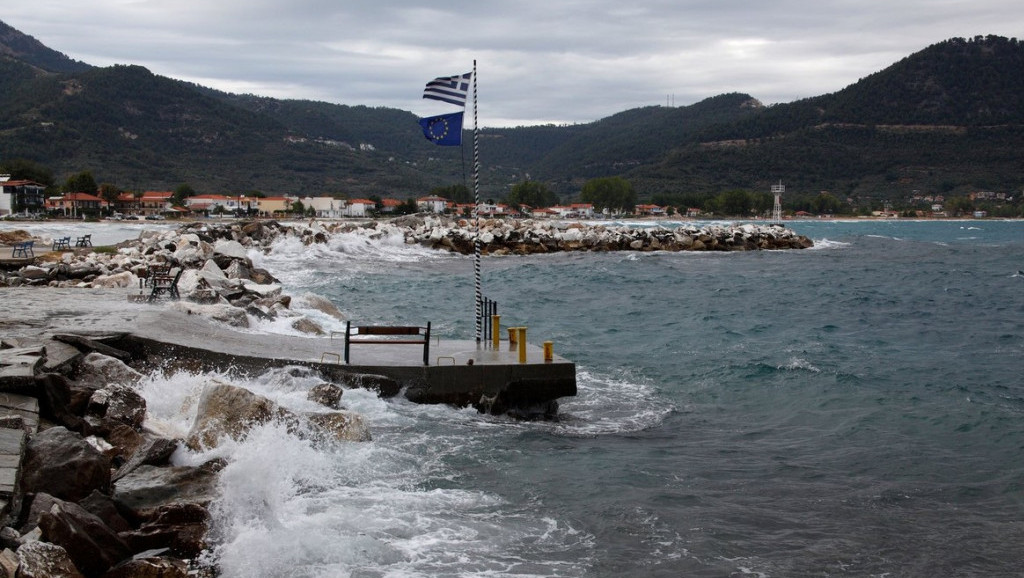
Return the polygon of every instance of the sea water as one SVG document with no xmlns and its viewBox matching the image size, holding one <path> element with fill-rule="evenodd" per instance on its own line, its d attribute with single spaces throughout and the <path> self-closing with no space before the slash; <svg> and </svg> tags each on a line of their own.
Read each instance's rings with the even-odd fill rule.
<svg viewBox="0 0 1024 578">
<path fill-rule="evenodd" d="M 422 406 L 357 390 L 346 391 L 342 402 L 367 418 L 374 441 L 317 447 L 272 425 L 206 454 L 178 453 L 181 464 L 227 457 L 213 532 L 218 544 L 209 557 L 226 576 L 355 577 L 443 576 L 600 577 L 638 576 L 1020 576 L 1024 561 L 1024 222 L 988 221 L 793 222 L 790 228 L 816 241 L 811 250 L 725 253 L 571 253 L 482 259 L 484 294 L 498 302 L 503 325 L 527 325 L 530 342 L 553 341 L 557 353 L 577 363 L 579 394 L 562 400 L 558 421 L 522 422 L 445 406 Z M 311 247 L 288 239 L 252 259 L 279 277 L 291 295 L 325 295 L 353 320 L 408 324 L 430 321 L 442 337 L 471 338 L 474 331 L 472 258 L 405 245 L 401 238 L 368 239 L 351 233 Z M 152 426 L 177 436 L 188 430 L 201 387 L 216 381 L 236 382 L 293 409 L 312 409 L 304 394 L 320 377 L 294 368 L 271 371 L 252 381 L 214 374 L 151 376 L 144 384 Z M 264 324 L 254 331 L 288 332 L 286 325 Z M 329 328 L 337 320 L 310 311 Z"/>
</svg>

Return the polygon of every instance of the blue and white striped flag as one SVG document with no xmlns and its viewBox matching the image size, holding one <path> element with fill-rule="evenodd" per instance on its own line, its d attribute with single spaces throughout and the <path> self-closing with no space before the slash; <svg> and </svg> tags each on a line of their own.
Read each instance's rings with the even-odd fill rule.
<svg viewBox="0 0 1024 578">
<path fill-rule="evenodd" d="M 445 77 L 439 77 L 427 83 L 426 87 L 423 94 L 423 98 L 437 100 L 464 107 L 465 105 L 472 75 L 471 72 L 460 75 Z"/>
</svg>

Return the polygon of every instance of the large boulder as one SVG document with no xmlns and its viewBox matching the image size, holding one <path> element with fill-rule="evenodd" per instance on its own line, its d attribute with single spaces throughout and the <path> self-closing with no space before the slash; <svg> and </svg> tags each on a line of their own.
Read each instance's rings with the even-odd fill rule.
<svg viewBox="0 0 1024 578">
<path fill-rule="evenodd" d="M 14 551 L 9 547 L 5 546 L 2 552 L 0 552 L 0 577 L 5 578 L 16 578 L 18 567 L 18 558 Z"/>
<path fill-rule="evenodd" d="M 205 262 L 202 268 L 198 270 L 199 276 L 211 287 L 217 289 L 235 285 L 236 281 L 230 280 L 221 268 L 217 265 L 215 261 L 211 259 Z"/>
<path fill-rule="evenodd" d="M 84 578 L 83 574 L 77 569 L 66 551 L 60 546 L 45 542 L 33 541 L 22 545 L 16 552 L 19 563 L 17 573 L 17 578 Z"/>
<path fill-rule="evenodd" d="M 82 420 L 80 415 L 76 415 L 74 399 L 71 382 L 64 375 L 50 373 L 37 375 L 35 379 L 36 396 L 39 402 L 39 412 L 41 417 L 69 429 L 78 430 L 82 428 Z M 84 402 L 80 408 L 84 410 Z"/>
<path fill-rule="evenodd" d="M 134 274 L 129 271 L 120 272 L 108 275 L 101 275 L 95 278 L 91 283 L 93 288 L 124 288 L 138 286 L 139 280 Z"/>
<path fill-rule="evenodd" d="M 305 317 L 301 317 L 296 319 L 291 323 L 291 327 L 296 330 L 303 333 L 308 334 L 321 336 L 326 335 L 326 331 L 321 326 L 311 319 Z"/>
<path fill-rule="evenodd" d="M 58 426 L 37 433 L 27 445 L 22 468 L 22 490 L 26 493 L 46 492 L 60 499 L 71 501 L 81 500 L 97 489 L 105 492 L 110 486 L 110 460 L 91 445 L 79 434 Z"/>
<path fill-rule="evenodd" d="M 222 256 L 246 262 L 248 261 L 248 254 L 247 250 L 242 244 L 237 241 L 231 240 L 220 240 L 214 246 L 214 256 Z"/>
<path fill-rule="evenodd" d="M 77 504 L 56 500 L 50 510 L 39 517 L 39 526 L 42 531 L 42 539 L 62 547 L 67 553 L 77 568 L 88 576 L 98 576 L 115 564 L 130 556 L 131 552 L 127 544 L 98 518 Z"/>
<path fill-rule="evenodd" d="M 116 481 L 143 465 L 165 465 L 178 447 L 178 441 L 153 435 L 147 433 L 142 436 L 143 441 L 130 455 L 126 462 L 112 475 L 112 481 Z"/>
<path fill-rule="evenodd" d="M 337 412 L 300 415 L 279 406 L 271 400 L 238 387 L 227 384 L 216 384 L 205 389 L 201 398 L 193 427 L 186 439 L 186 446 L 195 450 L 215 447 L 225 437 L 237 440 L 244 439 L 251 428 L 276 420 L 285 425 L 292 434 L 321 441 L 368 441 L 371 433 L 360 415 L 349 412 Z"/>
<path fill-rule="evenodd" d="M 335 384 L 329 383 L 321 383 L 311 388 L 307 395 L 307 399 L 324 406 L 333 409 L 340 409 L 341 405 L 340 401 L 344 392 L 343 388 Z"/>
<path fill-rule="evenodd" d="M 116 566 L 103 575 L 103 578 L 186 578 L 190 576 L 187 564 L 181 560 L 160 556 L 151 556 L 147 557 L 129 560 Z"/>
<path fill-rule="evenodd" d="M 163 548 L 168 548 L 173 555 L 187 559 L 196 558 L 207 546 L 206 537 L 210 524 L 210 515 L 207 509 L 201 505 L 193 503 L 175 503 L 161 506 L 155 510 L 145 522 L 136 530 L 125 532 L 123 535 L 134 551 L 145 551 Z"/>
<path fill-rule="evenodd" d="M 161 467 L 150 465 L 142 465 L 118 480 L 114 486 L 112 497 L 118 508 L 130 521 L 143 522 L 154 519 L 161 507 L 176 504 L 197 504 L 205 508 L 219 496 L 217 481 L 219 472 L 225 464 L 222 460 L 215 460 L 198 467 L 184 466 Z"/>
<path fill-rule="evenodd" d="M 117 383 L 113 383 L 93 393 L 89 401 L 87 410 L 89 414 L 120 422 L 134 428 L 140 428 L 146 416 L 146 401 L 142 396 L 129 386 Z"/>
<path fill-rule="evenodd" d="M 326 298 L 311 293 L 307 293 L 297 297 L 295 305 L 296 308 L 305 308 L 317 310 L 338 320 L 344 321 L 346 318 L 339 308 Z"/>
<path fill-rule="evenodd" d="M 350 441 L 354 442 L 371 441 L 370 431 L 363 418 L 358 414 L 347 411 L 336 411 L 325 413 L 311 413 L 304 416 L 312 426 L 310 435 L 317 441 Z"/>
<path fill-rule="evenodd" d="M 142 374 L 128 366 L 122 361 L 114 357 L 95 352 L 86 355 L 79 367 L 76 379 L 79 383 L 86 383 L 101 388 L 111 384 L 135 385 L 143 378 Z"/>
<path fill-rule="evenodd" d="M 238 440 L 244 438 L 246 433 L 253 427 L 267 423 L 279 414 L 277 405 L 269 399 L 255 394 L 245 389 L 228 384 L 218 383 L 205 388 L 198 405 L 196 418 L 192 428 L 185 441 L 186 446 L 194 450 L 216 447 L 223 436 Z"/>
<path fill-rule="evenodd" d="M 107 527 L 116 532 L 126 532 L 132 530 L 132 525 L 121 515 L 111 497 L 98 491 L 94 491 L 90 496 L 78 502 L 78 505 L 100 519 Z"/>
</svg>

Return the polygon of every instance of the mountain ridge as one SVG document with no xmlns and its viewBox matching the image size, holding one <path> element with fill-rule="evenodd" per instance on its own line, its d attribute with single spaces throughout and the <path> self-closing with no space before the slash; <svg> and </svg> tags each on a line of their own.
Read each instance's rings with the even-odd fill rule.
<svg viewBox="0 0 1024 578">
<path fill-rule="evenodd" d="M 566 198 L 576 194 L 588 179 L 618 175 L 631 181 L 642 197 L 743 188 L 762 191 L 781 178 L 812 195 L 824 189 L 841 195 L 898 196 L 921 190 L 951 193 L 980 189 L 1020 190 L 1015 151 L 1024 144 L 1024 47 L 1015 39 L 977 35 L 938 42 L 834 93 L 766 107 L 748 93 L 715 95 L 687 107 L 636 107 L 587 124 L 481 129 L 482 157 L 481 183 L 483 195 L 500 199 L 515 183 L 537 179 Z M 266 190 L 299 194 L 418 196 L 433 187 L 465 182 L 465 161 L 460 147 L 437 147 L 423 139 L 414 114 L 397 109 L 232 94 L 157 75 L 135 64 L 98 68 L 74 61 L 0 22 L 0 160 L 25 159 L 50 167 L 61 176 L 92 169 L 100 180 L 126 188 L 171 188 L 183 182 L 205 192 Z"/>
</svg>

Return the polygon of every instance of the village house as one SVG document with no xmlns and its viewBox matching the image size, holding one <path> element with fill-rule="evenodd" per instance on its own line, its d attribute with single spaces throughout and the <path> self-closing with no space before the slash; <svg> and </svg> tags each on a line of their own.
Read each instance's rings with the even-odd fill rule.
<svg viewBox="0 0 1024 578">
<path fill-rule="evenodd" d="M 577 214 L 579 218 L 589 219 L 594 218 L 595 213 L 593 204 L 587 203 L 575 203 L 570 205 L 570 208 L 573 213 Z"/>
<path fill-rule="evenodd" d="M 28 214 L 43 211 L 45 204 L 45 199 L 44 195 L 45 185 L 30 180 L 10 180 L 10 175 L 0 175 L 0 217 L 11 215 L 17 212 Z"/>
<path fill-rule="evenodd" d="M 652 204 L 641 204 L 635 206 L 634 210 L 635 214 L 642 216 L 652 216 L 657 217 L 666 215 L 666 209 L 660 206 Z"/>
<path fill-rule="evenodd" d="M 558 205 L 549 208 L 556 213 L 559 218 L 572 219 L 587 219 L 594 218 L 594 208 L 592 204 L 586 203 L 576 203 L 568 206 Z"/>
<path fill-rule="evenodd" d="M 139 198 L 133 193 L 129 192 L 121 192 L 118 196 L 114 204 L 115 211 L 124 214 L 132 215 L 137 213 L 140 208 Z"/>
<path fill-rule="evenodd" d="M 376 205 L 374 201 L 366 199 L 353 199 L 347 201 L 347 205 L 344 211 L 344 216 L 353 217 L 366 217 L 375 209 Z"/>
<path fill-rule="evenodd" d="M 448 202 L 445 198 L 437 196 L 428 196 L 417 199 L 417 207 L 418 211 L 431 212 L 439 214 L 444 213 L 448 206 Z"/>
<path fill-rule="evenodd" d="M 381 212 L 390 214 L 395 212 L 399 207 L 405 204 L 404 202 L 397 199 L 390 198 L 386 198 L 381 201 Z"/>
<path fill-rule="evenodd" d="M 172 209 L 171 199 L 173 196 L 173 192 L 145 191 L 139 199 L 139 214 L 146 216 L 155 215 L 160 215 Z"/>
<path fill-rule="evenodd" d="M 478 214 L 482 217 L 497 217 L 506 216 L 512 214 L 511 208 L 505 204 L 498 204 L 480 203 L 478 210 Z"/>
<path fill-rule="evenodd" d="M 107 206 L 107 202 L 101 198 L 92 194 L 77 192 L 67 193 L 62 196 L 52 197 L 46 200 L 45 206 L 47 211 L 54 212 L 59 212 L 66 217 L 78 217 L 86 215 L 97 215 L 101 209 Z"/>
<path fill-rule="evenodd" d="M 261 216 L 274 217 L 278 217 L 283 216 L 291 212 L 293 203 L 298 199 L 293 197 L 281 196 L 265 197 L 256 199 L 253 207 Z"/>
<path fill-rule="evenodd" d="M 343 216 L 347 203 L 344 199 L 339 199 L 327 196 L 322 196 L 318 197 L 305 197 L 299 200 L 308 212 L 311 208 L 317 218 L 338 218 Z"/>
<path fill-rule="evenodd" d="M 454 214 L 460 216 L 472 216 L 476 208 L 476 203 L 461 203 L 451 205 L 451 209 Z"/>
<path fill-rule="evenodd" d="M 185 197 L 184 202 L 186 208 L 195 213 L 201 213 L 214 214 L 218 213 L 231 212 L 228 203 L 230 198 L 224 195 L 210 194 L 203 194 L 190 197 Z M 235 204 L 233 200 L 231 204 Z"/>
</svg>

